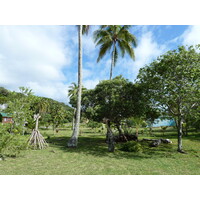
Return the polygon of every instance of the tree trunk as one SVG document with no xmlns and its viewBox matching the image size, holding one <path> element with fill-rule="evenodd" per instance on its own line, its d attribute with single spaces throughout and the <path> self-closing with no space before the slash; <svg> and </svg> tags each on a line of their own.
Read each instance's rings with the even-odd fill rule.
<svg viewBox="0 0 200 200">
<path fill-rule="evenodd" d="M 110 152 L 114 152 L 115 148 L 114 141 L 114 137 L 112 131 L 110 127 L 110 120 L 107 119 L 106 122 L 107 127 L 108 141 L 108 151 Z"/>
<path fill-rule="evenodd" d="M 48 145 L 43 137 L 40 133 L 38 129 L 39 121 L 39 120 L 41 116 L 40 117 L 39 113 L 35 115 L 34 114 L 34 118 L 36 122 L 35 129 L 33 129 L 32 133 L 29 140 L 28 144 L 34 147 L 34 149 L 42 149 L 48 146 Z"/>
<path fill-rule="evenodd" d="M 73 118 L 72 123 L 72 130 L 74 130 L 75 121 L 76 117 L 76 108 L 74 108 Z"/>
<path fill-rule="evenodd" d="M 110 81 L 112 78 L 112 74 L 113 68 L 115 64 L 114 58 L 115 54 L 115 51 L 116 45 L 114 42 L 114 45 L 112 55 L 111 67 L 110 72 Z"/>
<path fill-rule="evenodd" d="M 123 131 L 121 127 L 121 124 L 117 123 L 116 126 L 119 132 L 119 135 L 122 135 L 127 142 L 128 140 Z"/>
<path fill-rule="evenodd" d="M 36 116 L 36 121 L 35 130 L 38 131 L 39 122 L 39 118 L 42 116 L 39 116 L 39 113 L 37 117 Z"/>
<path fill-rule="evenodd" d="M 79 32 L 78 37 L 79 43 L 78 60 L 78 90 L 77 101 L 76 116 L 74 128 L 72 136 L 68 142 L 68 147 L 77 147 L 78 142 L 79 128 L 80 121 L 81 105 L 82 86 L 82 25 L 79 25 Z"/>
<path fill-rule="evenodd" d="M 118 123 L 117 122 L 116 126 L 119 133 L 121 136 L 123 133 L 123 131 L 120 124 Z"/>
<path fill-rule="evenodd" d="M 183 125 L 182 127 L 183 120 L 182 116 L 180 116 L 177 121 L 178 123 L 177 122 L 178 132 L 178 152 L 183 153 L 182 146 L 182 141 L 183 129 Z"/>
</svg>

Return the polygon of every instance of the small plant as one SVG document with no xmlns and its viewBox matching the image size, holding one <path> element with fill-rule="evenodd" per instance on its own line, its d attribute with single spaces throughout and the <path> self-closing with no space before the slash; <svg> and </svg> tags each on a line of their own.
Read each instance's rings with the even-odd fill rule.
<svg viewBox="0 0 200 200">
<path fill-rule="evenodd" d="M 141 144 L 138 142 L 134 141 L 130 141 L 128 142 L 127 142 L 121 145 L 121 146 L 120 150 L 128 152 L 141 152 L 142 153 L 143 152 L 143 148 Z"/>
</svg>

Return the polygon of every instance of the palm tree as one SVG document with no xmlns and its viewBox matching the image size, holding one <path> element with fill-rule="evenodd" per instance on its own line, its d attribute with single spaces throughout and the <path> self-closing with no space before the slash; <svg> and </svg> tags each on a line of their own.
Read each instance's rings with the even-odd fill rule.
<svg viewBox="0 0 200 200">
<path fill-rule="evenodd" d="M 135 36 L 129 32 L 129 30 L 130 26 L 126 25 L 120 26 L 122 25 L 102 25 L 100 29 L 94 32 L 94 35 L 93 35 L 96 46 L 100 46 L 99 57 L 98 55 L 97 62 L 98 62 L 104 57 L 106 53 L 110 51 L 112 49 L 111 59 L 112 58 L 110 73 L 110 80 L 112 79 L 112 75 L 113 67 L 115 66 L 118 59 L 118 51 L 122 52 L 121 53 L 121 56 L 124 57 L 125 53 L 129 53 L 128 54 L 134 61 L 135 57 L 135 56 L 133 48 L 137 46 L 137 41 Z"/>
<path fill-rule="evenodd" d="M 69 86 L 68 95 L 69 97 L 73 97 L 77 95 L 78 89 L 78 85 L 74 82 L 70 83 L 73 85 Z"/>
<path fill-rule="evenodd" d="M 81 105 L 82 87 L 82 36 L 83 34 L 87 34 L 89 30 L 89 26 L 87 25 L 79 25 L 78 28 L 78 43 L 79 47 L 78 54 L 78 90 L 77 99 L 76 114 L 75 123 L 72 135 L 69 141 L 68 142 L 68 147 L 77 147 L 78 141 L 79 129 L 80 119 L 81 109 Z"/>
<path fill-rule="evenodd" d="M 70 99 L 70 103 L 74 109 L 74 111 L 72 123 L 72 129 L 73 131 L 76 117 L 76 106 L 78 91 L 78 85 L 74 82 L 70 83 L 73 85 L 69 86 L 68 95 L 68 96 Z M 86 90 L 87 89 L 82 86 L 82 92 L 83 94 Z"/>
</svg>

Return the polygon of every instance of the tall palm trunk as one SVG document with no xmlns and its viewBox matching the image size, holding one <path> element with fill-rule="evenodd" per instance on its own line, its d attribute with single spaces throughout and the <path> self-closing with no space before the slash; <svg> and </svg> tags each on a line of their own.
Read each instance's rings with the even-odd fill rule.
<svg viewBox="0 0 200 200">
<path fill-rule="evenodd" d="M 81 108 L 81 104 L 82 86 L 82 25 L 79 25 L 79 30 L 78 37 L 79 43 L 78 60 L 78 89 L 77 102 L 76 115 L 74 128 L 72 136 L 68 142 L 68 147 L 77 147 L 79 131 L 80 118 Z"/>
<path fill-rule="evenodd" d="M 74 130 L 75 121 L 76 117 L 76 108 L 74 108 L 73 118 L 72 123 L 72 130 Z"/>
<path fill-rule="evenodd" d="M 115 64 L 115 60 L 114 60 L 116 48 L 116 43 L 114 43 L 114 45 L 112 55 L 111 67 L 110 72 L 110 81 L 112 78 L 112 74 L 113 68 Z"/>
</svg>

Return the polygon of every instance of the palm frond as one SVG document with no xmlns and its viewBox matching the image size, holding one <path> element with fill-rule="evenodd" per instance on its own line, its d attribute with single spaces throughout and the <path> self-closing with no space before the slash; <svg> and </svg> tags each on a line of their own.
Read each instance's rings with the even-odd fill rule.
<svg viewBox="0 0 200 200">
<path fill-rule="evenodd" d="M 100 29 L 103 29 L 108 27 L 110 25 L 100 25 Z"/>
<path fill-rule="evenodd" d="M 125 29 L 127 29 L 131 28 L 132 25 L 123 25 L 124 30 Z"/>
<path fill-rule="evenodd" d="M 122 42 L 119 40 L 118 39 L 118 44 L 122 57 L 124 57 L 125 53 L 125 49 Z"/>
<path fill-rule="evenodd" d="M 105 36 L 100 39 L 96 42 L 96 46 L 101 45 L 108 42 L 112 42 L 112 37 L 110 35 L 106 35 L 108 36 Z"/>
<path fill-rule="evenodd" d="M 111 48 L 113 43 L 112 42 L 108 42 L 103 44 L 102 44 L 100 48 L 99 55 L 97 59 L 97 63 L 98 62 L 105 56 L 106 52 L 108 52 Z"/>
<path fill-rule="evenodd" d="M 106 30 L 96 30 L 93 34 L 93 39 L 95 43 L 100 39 L 104 37 L 111 37 L 109 32 Z"/>
<path fill-rule="evenodd" d="M 90 28 L 90 25 L 83 25 L 82 32 L 83 36 L 85 33 L 87 36 Z"/>
<path fill-rule="evenodd" d="M 126 29 L 124 29 L 122 28 L 119 33 L 118 36 L 119 39 L 123 39 L 127 41 L 129 43 L 131 43 L 135 48 L 137 45 L 137 41 L 136 37 L 132 34 Z"/>
<path fill-rule="evenodd" d="M 114 65 L 115 65 L 118 59 L 118 51 L 120 51 L 122 57 L 124 57 L 125 53 L 129 54 L 129 55 L 134 61 L 135 57 L 133 46 L 134 47 L 138 46 L 137 45 L 137 40 L 135 36 L 131 33 L 129 31 L 131 25 L 101 25 L 99 30 L 95 31 L 93 37 L 96 44 L 96 46 L 100 46 L 99 57 L 98 55 L 97 62 L 99 62 L 111 48 L 114 44 L 116 44 L 114 47 L 112 56 L 114 56 L 113 59 Z"/>
<path fill-rule="evenodd" d="M 135 56 L 134 51 L 132 47 L 130 45 L 126 40 L 122 40 L 121 43 L 122 43 L 125 50 L 133 60 L 135 60 Z"/>
</svg>

